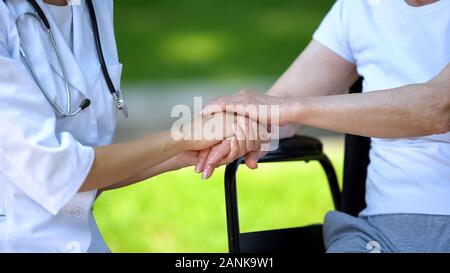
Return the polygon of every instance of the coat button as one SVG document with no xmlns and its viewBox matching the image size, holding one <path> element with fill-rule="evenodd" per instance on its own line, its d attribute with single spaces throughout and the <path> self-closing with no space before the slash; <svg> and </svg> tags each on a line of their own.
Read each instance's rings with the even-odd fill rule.
<svg viewBox="0 0 450 273">
<path fill-rule="evenodd" d="M 77 218 L 78 219 L 82 217 L 83 217 L 83 210 L 81 208 L 77 207 L 75 209 L 74 207 L 71 211 L 71 214 L 73 218 Z"/>
</svg>

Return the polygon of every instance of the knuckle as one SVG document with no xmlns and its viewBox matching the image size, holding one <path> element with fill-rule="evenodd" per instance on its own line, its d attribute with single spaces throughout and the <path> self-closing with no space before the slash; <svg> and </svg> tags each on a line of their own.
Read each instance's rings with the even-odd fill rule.
<svg viewBox="0 0 450 273">
<path fill-rule="evenodd" d="M 246 95 L 250 93 L 250 90 L 247 88 L 245 88 L 238 92 L 239 95 Z"/>
<path fill-rule="evenodd" d="M 226 98 L 222 96 L 216 96 L 218 97 L 214 97 L 209 103 L 209 105 L 215 105 L 223 103 L 225 100 L 226 102 Z"/>
</svg>

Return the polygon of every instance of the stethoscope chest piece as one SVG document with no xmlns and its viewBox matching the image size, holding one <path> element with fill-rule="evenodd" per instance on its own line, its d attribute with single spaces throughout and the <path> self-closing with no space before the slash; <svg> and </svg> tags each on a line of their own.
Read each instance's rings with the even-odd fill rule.
<svg viewBox="0 0 450 273">
<path fill-rule="evenodd" d="M 115 93 L 111 94 L 113 95 L 113 99 L 116 107 L 116 110 L 120 112 L 124 118 L 128 118 L 128 108 L 124 98 L 123 94 L 119 88 Z"/>
</svg>

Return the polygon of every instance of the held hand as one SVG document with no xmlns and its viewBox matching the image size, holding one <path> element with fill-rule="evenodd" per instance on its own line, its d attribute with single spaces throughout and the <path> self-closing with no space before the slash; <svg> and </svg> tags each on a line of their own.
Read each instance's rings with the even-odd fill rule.
<svg viewBox="0 0 450 273">
<path fill-rule="evenodd" d="M 289 123 L 288 119 L 289 115 L 288 116 L 290 105 L 288 98 L 269 96 L 261 93 L 245 89 L 232 96 L 228 97 L 218 97 L 214 99 L 206 106 L 202 112 L 203 115 L 208 115 L 212 113 L 224 112 L 235 113 L 239 115 L 249 117 L 249 118 L 259 122 L 278 126 L 283 126 Z M 278 117 L 274 117 L 271 113 L 278 110 Z M 278 120 L 273 120 L 275 118 Z"/>
<path fill-rule="evenodd" d="M 203 115 L 195 118 L 191 121 L 181 125 L 180 130 L 172 131 L 172 134 L 179 134 L 177 138 L 181 137 L 181 138 L 185 144 L 184 146 L 185 150 L 191 150 L 200 151 L 211 147 L 227 139 L 230 140 L 234 135 L 243 145 L 252 146 L 252 141 L 265 140 L 269 139 L 269 131 L 268 126 L 242 116 L 237 116 L 232 113 L 219 112 L 208 116 Z"/>
<path fill-rule="evenodd" d="M 167 164 L 170 165 L 172 170 L 178 170 L 186 167 L 195 166 L 198 161 L 200 152 L 198 151 L 185 151 L 173 157 L 167 161 Z"/>
<path fill-rule="evenodd" d="M 181 130 L 182 138 L 187 145 L 185 146 L 186 150 L 200 151 L 211 147 L 225 139 L 234 135 L 232 127 L 235 119 L 234 115 L 229 113 L 218 113 L 208 116 L 196 116 L 193 120 L 186 123 L 181 126 Z"/>
<path fill-rule="evenodd" d="M 260 151 L 262 143 L 268 142 L 267 135 L 259 133 L 267 126 L 258 125 L 256 122 L 243 117 L 237 117 L 238 121 L 233 131 L 235 135 L 208 149 L 201 151 L 198 157 L 199 160 L 196 166 L 196 172 L 202 173 L 202 178 L 205 179 L 209 178 L 217 167 L 226 164 L 233 162 L 236 159 L 245 155 L 245 161 L 248 167 L 252 169 L 256 169 L 258 160 L 265 155 L 265 152 Z"/>
<path fill-rule="evenodd" d="M 212 174 L 215 168 L 221 165 L 229 163 L 242 156 L 246 155 L 246 163 L 251 168 L 257 168 L 257 161 L 262 154 L 259 151 L 262 142 L 267 142 L 269 138 L 269 133 L 268 126 L 242 116 L 235 116 L 235 114 L 220 112 L 222 113 L 215 113 L 209 116 L 202 116 L 194 118 L 192 121 L 182 125 L 181 130 L 183 138 L 188 144 L 185 150 L 201 151 L 194 156 L 197 159 L 196 172 L 202 172 L 202 178 L 209 178 Z M 183 167 L 188 166 L 193 162 L 189 161 Z"/>
<path fill-rule="evenodd" d="M 248 167 L 255 170 L 258 166 L 257 164 L 260 158 L 262 158 L 268 152 L 264 151 L 260 151 L 259 149 L 254 149 L 248 150 L 240 148 L 239 142 L 234 139 L 230 141 L 226 140 L 220 143 L 209 149 L 200 152 L 198 159 L 199 160 L 196 166 L 196 172 L 202 173 L 202 179 L 207 179 L 212 176 L 213 173 L 216 168 L 223 165 L 228 164 L 241 157 L 245 155 L 245 162 Z"/>
</svg>

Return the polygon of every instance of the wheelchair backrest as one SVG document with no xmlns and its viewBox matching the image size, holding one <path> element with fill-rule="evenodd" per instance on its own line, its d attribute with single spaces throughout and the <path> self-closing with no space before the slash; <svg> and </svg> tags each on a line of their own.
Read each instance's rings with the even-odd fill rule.
<svg viewBox="0 0 450 273">
<path fill-rule="evenodd" d="M 342 211 L 352 215 L 356 216 L 366 207 L 365 198 L 365 188 L 367 173 L 367 169 L 369 162 L 370 138 L 352 135 L 346 135 L 345 140 L 344 176 L 343 181 L 343 188 L 341 206 Z M 362 93 L 362 77 L 350 88 L 350 93 Z"/>
</svg>

